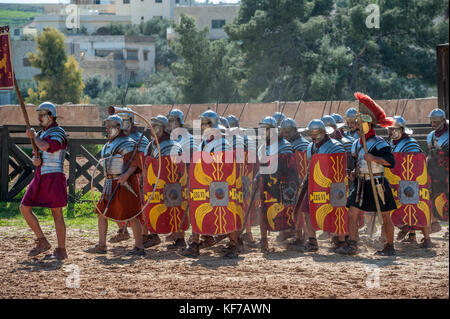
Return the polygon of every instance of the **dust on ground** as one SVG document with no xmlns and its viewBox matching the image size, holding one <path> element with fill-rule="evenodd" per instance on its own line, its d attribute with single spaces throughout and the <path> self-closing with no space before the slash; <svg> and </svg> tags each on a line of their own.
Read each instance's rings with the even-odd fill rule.
<svg viewBox="0 0 450 319">
<path fill-rule="evenodd" d="M 448 225 L 439 232 L 431 235 L 434 247 L 430 249 L 421 249 L 416 244 L 396 242 L 397 256 L 391 257 L 374 256 L 375 250 L 382 247 L 381 243 L 361 234 L 360 254 L 356 256 L 340 256 L 331 251 L 330 239 L 319 240 L 320 250 L 314 254 L 285 249 L 285 244 L 276 242 L 276 233 L 270 233 L 269 243 L 273 251 L 264 254 L 256 247 L 245 247 L 237 259 L 222 259 L 222 249 L 227 243 L 227 239 L 212 248 L 202 250 L 199 259 L 184 258 L 173 251 L 168 251 L 163 234 L 161 245 L 147 249 L 146 257 L 129 257 L 124 254 L 133 247 L 133 239 L 115 244 L 109 244 L 107 255 L 94 255 L 83 251 L 96 244 L 97 230 L 68 229 L 67 237 L 68 259 L 62 262 L 44 259 L 44 254 L 34 258 L 27 257 L 27 253 L 34 245 L 34 236 L 28 229 L 16 227 L 0 227 L 0 298 L 208 298 L 449 298 L 449 256 Z M 53 228 L 47 227 L 44 231 L 52 246 L 56 246 L 56 238 Z M 73 278 L 79 271 L 79 289 Z M 114 235 L 115 227 L 110 226 L 108 237 Z M 423 237 L 418 233 L 419 240 Z M 379 233 L 372 238 L 378 238 Z"/>
</svg>

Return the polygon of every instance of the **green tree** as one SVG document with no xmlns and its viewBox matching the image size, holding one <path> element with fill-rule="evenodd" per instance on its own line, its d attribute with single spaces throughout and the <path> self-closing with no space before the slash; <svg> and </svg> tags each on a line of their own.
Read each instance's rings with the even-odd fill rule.
<svg viewBox="0 0 450 319">
<path fill-rule="evenodd" d="M 29 59 L 32 66 L 40 69 L 42 72 L 34 77 L 38 84 L 38 88 L 36 92 L 29 88 L 29 98 L 27 102 L 37 103 L 43 100 L 49 100 L 59 104 L 70 102 L 75 104 L 80 102 L 84 86 L 82 78 L 82 71 L 78 67 L 78 63 L 73 56 L 67 57 L 64 41 L 64 35 L 60 32 L 53 28 L 46 28 L 37 38 L 37 53 L 29 53 Z"/>
<path fill-rule="evenodd" d="M 172 67 L 179 80 L 185 103 L 203 103 L 209 101 L 210 85 L 212 81 L 212 75 L 209 71 L 211 68 L 210 49 L 208 37 L 208 29 L 197 30 L 194 20 L 182 14 L 179 24 L 175 26 L 175 31 L 178 33 L 179 37 L 174 46 L 175 51 L 181 56 L 182 61 L 173 63 Z"/>
</svg>

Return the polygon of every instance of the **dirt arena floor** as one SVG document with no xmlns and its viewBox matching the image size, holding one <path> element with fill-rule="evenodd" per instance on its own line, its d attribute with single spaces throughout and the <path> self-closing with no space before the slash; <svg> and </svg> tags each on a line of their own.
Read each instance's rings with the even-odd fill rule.
<svg viewBox="0 0 450 319">
<path fill-rule="evenodd" d="M 46 260 L 44 254 L 34 258 L 26 257 L 34 243 L 32 234 L 28 229 L 13 227 L 0 227 L 0 298 L 197 298 L 392 298 L 449 298 L 449 253 L 448 226 L 444 226 L 440 232 L 432 234 L 433 249 L 419 249 L 418 245 L 396 242 L 397 257 L 382 257 L 374 256 L 375 249 L 382 247 L 378 240 L 371 240 L 365 235 L 361 235 L 361 253 L 355 257 L 337 255 L 330 251 L 330 240 L 319 240 L 320 250 L 316 253 L 305 253 L 285 249 L 284 244 L 275 242 L 276 233 L 270 233 L 269 244 L 274 251 L 263 255 L 257 247 L 245 247 L 238 259 L 230 260 L 221 258 L 221 248 L 227 244 L 227 239 L 213 247 L 203 250 L 200 259 L 184 258 L 166 248 L 168 242 L 163 241 L 159 246 L 147 249 L 146 257 L 126 257 L 124 253 L 134 245 L 132 240 L 110 245 L 107 255 L 93 255 L 83 251 L 96 243 L 97 235 L 95 230 L 68 229 L 68 247 L 69 259 L 63 262 Z M 52 228 L 48 227 L 43 229 L 54 247 L 56 239 Z M 109 236 L 115 232 L 115 227 L 110 227 Z M 72 279 L 78 274 L 79 281 Z M 423 237 L 418 233 L 419 240 Z"/>
</svg>

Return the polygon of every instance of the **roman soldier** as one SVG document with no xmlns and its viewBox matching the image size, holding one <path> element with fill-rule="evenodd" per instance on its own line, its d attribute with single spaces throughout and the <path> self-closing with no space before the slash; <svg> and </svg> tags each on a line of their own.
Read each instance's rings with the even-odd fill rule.
<svg viewBox="0 0 450 319">
<path fill-rule="evenodd" d="M 305 133 L 310 136 L 312 141 L 308 146 L 307 153 L 307 157 L 310 165 L 314 154 L 328 154 L 345 153 L 345 149 L 340 141 L 329 137 L 335 131 L 331 126 L 326 126 L 322 120 L 318 119 L 313 119 L 308 124 Z M 309 197 L 307 195 L 301 204 L 300 202 L 300 212 L 304 217 L 306 233 L 308 240 L 304 248 L 307 251 L 314 252 L 318 250 L 319 248 L 316 236 L 316 232 L 311 221 L 312 217 L 311 214 L 316 214 L 310 210 Z M 296 240 L 291 244 L 295 246 L 301 246 L 304 244 L 301 237 L 297 236 Z M 340 233 L 338 237 L 341 246 L 345 239 L 345 234 Z M 314 179 L 314 176 L 309 176 L 308 181 L 310 178 Z M 313 193 L 311 189 L 309 189 L 309 194 Z"/>
<path fill-rule="evenodd" d="M 292 145 L 282 136 L 278 134 L 278 128 L 277 121 L 272 117 L 266 117 L 259 123 L 259 127 L 266 130 L 266 137 L 265 142 L 260 147 L 258 151 L 258 156 L 260 164 L 257 179 L 261 185 L 261 215 L 260 220 L 261 242 L 261 251 L 265 252 L 269 251 L 267 232 L 268 230 L 281 232 L 291 230 L 295 233 L 295 217 L 293 213 L 299 181 L 297 174 L 289 174 L 290 171 L 298 172 Z M 273 173 L 267 173 L 262 170 L 266 168 L 276 169 Z"/>
<path fill-rule="evenodd" d="M 104 162 L 104 169 L 105 181 L 101 198 L 96 208 L 98 215 L 99 243 L 85 252 L 103 254 L 107 253 L 106 238 L 109 218 L 115 221 L 124 222 L 129 222 L 132 228 L 135 241 L 135 247 L 127 253 L 127 256 L 137 255 L 138 256 L 144 256 L 145 252 L 143 244 L 142 230 L 141 223 L 138 218 L 141 212 L 141 205 L 140 184 L 138 175 L 141 171 L 139 158 L 137 155 L 137 143 L 131 138 L 125 135 L 123 131 L 123 122 L 122 118 L 116 115 L 111 115 L 105 119 L 106 132 L 108 141 L 103 147 L 101 153 L 101 157 Z"/>
<path fill-rule="evenodd" d="M 448 181 L 449 171 L 449 122 L 446 120 L 444 111 L 440 109 L 433 109 L 429 115 L 430 121 L 433 131 L 428 134 L 427 139 L 428 151 L 427 164 L 429 173 L 431 177 L 431 199 L 433 208 L 431 231 L 436 232 L 440 231 L 441 227 L 439 223 L 439 219 L 448 221 L 448 212 L 449 206 L 448 202 L 449 198 L 449 185 Z"/>
<path fill-rule="evenodd" d="M 211 154 L 219 152 L 229 151 L 233 150 L 223 133 L 226 128 L 219 124 L 219 117 L 217 113 L 211 110 L 206 110 L 201 116 L 201 128 L 203 139 L 198 147 L 197 151 L 207 154 Z M 200 233 L 195 231 L 194 230 L 194 226 L 205 227 L 206 229 L 209 225 L 203 225 L 202 223 L 205 217 L 202 212 L 201 220 L 197 221 L 196 218 L 199 213 L 194 207 L 190 207 L 191 222 L 193 226 L 192 235 L 192 241 L 188 246 L 180 251 L 181 255 L 186 257 L 197 258 L 200 252 L 200 248 L 206 248 L 215 244 L 214 238 L 210 235 L 205 235 L 202 243 L 200 240 Z M 234 231 L 228 234 L 230 241 L 230 245 L 226 248 L 224 258 L 236 258 L 238 255 L 238 250 L 237 246 L 238 242 L 238 231 Z M 221 202 L 229 197 L 224 194 L 228 190 L 219 189 L 220 185 L 216 192 L 219 197 L 217 201 Z M 203 156 L 199 159 L 199 163 L 192 163 L 191 166 L 190 173 L 193 173 L 192 165 L 196 165 L 195 173 L 197 173 L 202 167 Z M 190 176 L 190 188 L 193 192 L 194 190 L 192 185 L 194 176 Z M 211 202 L 207 202 L 204 204 L 211 206 Z M 204 174 L 200 176 L 204 179 Z M 223 224 L 221 228 L 226 228 Z M 211 197 L 209 200 L 213 200 Z"/>
<path fill-rule="evenodd" d="M 359 138 L 356 128 L 356 118 L 357 110 L 354 108 L 349 108 L 345 113 L 344 119 L 345 117 L 346 126 L 344 126 L 346 129 L 346 136 L 353 142 Z"/>
<path fill-rule="evenodd" d="M 339 129 L 338 129 L 341 134 L 341 135 L 346 136 L 346 134 L 344 130 L 345 123 L 343 118 L 340 114 L 336 113 L 331 114 L 331 115 L 335 121 Z M 351 141 L 353 142 L 352 139 Z"/>
<path fill-rule="evenodd" d="M 193 136 L 185 127 L 184 114 L 181 110 L 177 109 L 172 109 L 167 116 L 169 125 L 168 130 L 170 134 L 171 139 L 181 148 L 181 157 L 186 166 L 187 172 L 189 172 L 190 164 L 192 161 L 193 152 L 197 147 Z M 184 247 L 186 246 L 185 239 L 185 235 L 184 231 L 180 231 L 178 234 L 174 233 L 166 237 L 166 240 L 176 242 L 172 245 L 169 245 L 168 249 Z"/>
<path fill-rule="evenodd" d="M 166 168 L 169 164 L 173 167 L 177 161 L 177 157 L 181 155 L 182 150 L 179 144 L 170 139 L 169 128 L 169 120 L 164 115 L 159 115 L 152 118 L 151 123 L 156 135 L 157 140 L 159 144 L 160 150 L 158 150 L 156 141 L 154 139 L 150 142 L 145 151 L 144 163 L 147 163 L 147 157 L 154 159 L 162 158 L 166 157 L 167 161 L 162 165 Z M 184 231 L 177 231 L 173 244 L 168 245 L 167 249 L 171 250 L 180 248 L 186 245 L 184 238 Z M 157 240 L 152 242 L 151 246 L 155 246 L 161 242 L 158 234 L 153 232 L 151 236 L 158 238 Z M 169 177 L 167 180 L 163 180 L 164 184 L 168 184 L 172 181 L 174 183 L 179 183 L 179 177 L 176 181 L 173 177 Z M 157 204 L 163 204 L 172 208 L 172 205 L 168 203 L 169 198 L 164 198 L 164 200 Z M 145 212 L 144 218 L 148 224 L 152 216 L 147 215 L 147 209 Z M 164 229 L 159 230 L 155 229 L 154 232 L 166 233 L 168 232 Z M 177 193 L 175 197 L 181 199 L 181 195 L 179 191 L 173 190 Z M 144 164 L 144 171 L 148 173 L 149 169 L 147 164 Z M 181 176 L 181 174 L 173 174 L 176 170 L 172 172 L 168 172 L 168 174 L 177 175 Z M 161 215 L 164 211 L 156 211 L 157 215 Z M 155 223 L 155 228 L 157 228 L 156 221 Z M 182 205 L 173 205 L 179 207 Z M 171 196 L 174 196 L 172 192 Z"/>
<path fill-rule="evenodd" d="M 302 180 L 303 181 L 307 174 L 307 166 L 308 168 L 307 159 L 307 155 L 306 155 L 309 143 L 309 141 L 300 134 L 300 130 L 297 128 L 296 123 L 293 119 L 288 117 L 283 120 L 280 125 L 280 135 L 288 141 L 292 146 L 294 151 L 298 157 L 300 172 L 299 170 L 300 184 Z M 292 237 L 299 238 L 303 238 L 302 228 L 297 226 L 295 231 L 289 231 L 291 230 L 280 232 L 280 236 L 277 236 L 277 241 L 283 241 L 287 239 Z"/>
<path fill-rule="evenodd" d="M 390 145 L 395 156 L 398 153 L 419 153 L 424 154 L 417 140 L 410 136 L 413 134 L 413 130 L 406 126 L 406 120 L 401 116 L 394 116 L 394 124 L 387 127 L 390 140 Z M 409 232 L 407 242 L 416 242 L 416 236 L 415 229 L 421 229 L 424 236 L 423 241 L 420 246 L 423 248 L 430 248 L 432 245 L 430 236 L 429 225 L 417 228 L 413 226 L 404 226 L 403 218 L 401 218 L 402 222 L 401 230 L 397 236 L 397 240 L 402 240 Z M 425 164 L 425 156 L 423 156 L 423 160 L 417 159 Z M 420 211 L 420 208 L 414 207 L 415 212 Z M 395 218 L 392 214 L 396 214 L 395 210 L 391 215 L 391 219 Z M 424 222 L 428 219 L 424 216 Z M 427 165 L 423 165 L 425 170 Z M 404 175 L 413 175 L 411 174 L 401 174 Z M 410 167 L 411 171 L 414 167 Z M 424 185 L 427 186 L 428 182 Z M 420 175 L 416 173 L 415 175 Z"/>
<path fill-rule="evenodd" d="M 29 226 L 36 235 L 36 246 L 29 252 L 28 256 L 35 256 L 50 249 L 51 245 L 47 240 L 41 229 L 38 219 L 32 212 L 34 206 L 51 208 L 53 219 L 54 219 L 58 244 L 50 258 L 61 260 L 67 258 L 67 252 L 65 246 L 66 228 L 63 216 L 63 207 L 67 205 L 67 187 L 66 178 L 64 174 L 64 166 L 65 152 L 67 144 L 67 137 L 63 128 L 56 123 L 57 117 L 56 108 L 52 102 L 43 102 L 37 109 L 39 124 L 42 128 L 37 134 L 34 129 L 27 129 L 27 136 L 33 139 L 40 153 L 33 155 L 33 163 L 36 167 L 35 174 L 21 202 L 20 210 Z"/>
<path fill-rule="evenodd" d="M 116 114 L 121 117 L 123 121 L 123 133 L 127 136 L 133 139 L 136 143 L 140 140 L 142 133 L 139 132 L 137 127 L 135 124 L 135 117 L 133 113 L 125 113 L 121 112 Z M 115 243 L 126 240 L 130 238 L 126 224 L 127 223 L 117 222 L 119 228 L 117 234 L 111 238 L 108 242 Z M 144 154 L 146 148 L 149 143 L 148 139 L 144 135 L 141 140 L 138 148 L 138 152 L 136 156 L 141 159 L 142 154 Z M 142 227 L 144 248 L 151 247 L 151 239 L 148 233 L 149 232 L 142 221 Z M 141 194 L 143 194 L 142 189 L 142 176 L 140 173 L 139 177 L 141 189 Z M 124 108 L 130 111 L 132 110 L 128 108 Z M 141 167 L 143 166 L 141 162 Z"/>
<path fill-rule="evenodd" d="M 286 117 L 283 113 L 279 112 L 275 112 L 271 117 L 276 121 L 278 129 L 280 127 L 281 123 Z"/>
<path fill-rule="evenodd" d="M 352 145 L 352 141 L 341 133 L 340 129 L 344 126 L 344 123 L 336 123 L 333 117 L 329 115 L 324 115 L 321 120 L 323 121 L 324 125 L 332 128 L 334 132 L 330 135 L 330 138 L 337 140 L 344 146 L 345 152 L 350 153 Z"/>
<path fill-rule="evenodd" d="M 236 130 L 237 134 L 232 134 L 233 140 L 232 142 L 233 146 L 233 150 L 242 149 L 247 153 L 243 165 L 245 168 L 245 173 L 242 177 L 243 183 L 243 190 L 244 196 L 243 200 L 249 200 L 251 189 L 252 178 L 254 174 L 254 163 L 249 163 L 249 152 L 256 152 L 256 147 L 254 139 L 246 134 L 244 129 L 240 127 L 239 119 L 234 115 L 230 115 L 225 118 L 228 122 L 231 132 Z M 253 247 L 256 243 L 253 237 L 251 228 L 253 224 L 257 224 L 257 214 L 255 214 L 256 209 L 250 208 L 249 216 L 247 218 L 247 223 L 245 226 L 245 232 L 239 240 L 239 242 L 245 242 Z"/>
<path fill-rule="evenodd" d="M 395 255 L 395 251 L 393 242 L 394 238 L 394 227 L 390 215 L 390 211 L 397 209 L 390 184 L 384 175 L 385 167 L 392 168 L 395 166 L 395 158 L 388 143 L 382 138 L 375 134 L 375 125 L 386 127 L 394 124 L 394 120 L 387 118 L 382 108 L 379 106 L 368 96 L 358 92 L 354 94 L 360 103 L 360 110 L 363 128 L 356 122 L 356 130 L 360 135 L 364 134 L 367 145 L 368 154 L 365 152 L 362 139 L 357 140 L 353 143 L 352 150 L 352 155 L 355 159 L 356 163 L 356 169 L 350 174 L 349 179 L 354 181 L 354 185 L 350 192 L 348 200 L 346 205 L 349 209 L 349 239 L 346 245 L 337 249 L 336 252 L 344 254 L 354 254 L 358 253 L 357 241 L 358 231 L 358 219 L 359 215 L 362 211 L 369 212 L 377 212 L 375 200 L 377 195 L 383 220 L 383 227 L 386 238 L 386 243 L 384 249 L 376 253 L 385 256 L 390 256 Z M 371 164 L 373 177 L 376 188 L 377 194 L 373 193 L 368 166 L 369 161 Z"/>
</svg>

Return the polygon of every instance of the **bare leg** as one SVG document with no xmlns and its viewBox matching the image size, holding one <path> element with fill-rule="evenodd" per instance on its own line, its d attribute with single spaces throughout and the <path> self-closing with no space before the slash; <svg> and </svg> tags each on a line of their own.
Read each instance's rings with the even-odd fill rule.
<svg viewBox="0 0 450 319">
<path fill-rule="evenodd" d="M 24 217 L 24 218 L 28 225 L 35 234 L 38 239 L 43 238 L 45 238 L 45 235 L 43 233 L 38 220 L 37 218 L 32 211 L 32 207 L 28 206 L 20 205 L 19 209 Z"/>
<path fill-rule="evenodd" d="M 66 236 L 66 227 L 63 215 L 63 211 L 62 207 L 58 208 L 53 208 L 51 209 L 53 218 L 54 220 L 57 238 L 58 244 L 58 248 L 65 248 Z"/>
<path fill-rule="evenodd" d="M 385 230 L 386 242 L 389 244 L 393 244 L 394 238 L 394 226 L 391 219 L 390 212 L 382 212 L 383 221 L 383 225 Z"/>
<path fill-rule="evenodd" d="M 133 235 L 135 240 L 135 245 L 137 248 L 144 249 L 143 243 L 142 232 L 141 224 L 138 219 L 139 218 L 135 218 L 130 221 L 130 223 L 133 231 Z"/>
<path fill-rule="evenodd" d="M 349 235 L 350 239 L 356 241 L 358 240 L 358 218 L 360 211 L 359 209 L 353 206 L 351 206 L 348 212 L 348 213 Z"/>
<path fill-rule="evenodd" d="M 311 222 L 311 218 L 309 213 L 305 213 L 305 219 L 306 231 L 308 238 L 316 238 L 316 233 L 313 227 Z"/>
<path fill-rule="evenodd" d="M 99 246 L 104 247 L 106 247 L 106 240 L 108 225 L 108 220 L 104 217 L 102 215 L 98 214 L 98 222 L 99 240 Z"/>
</svg>

